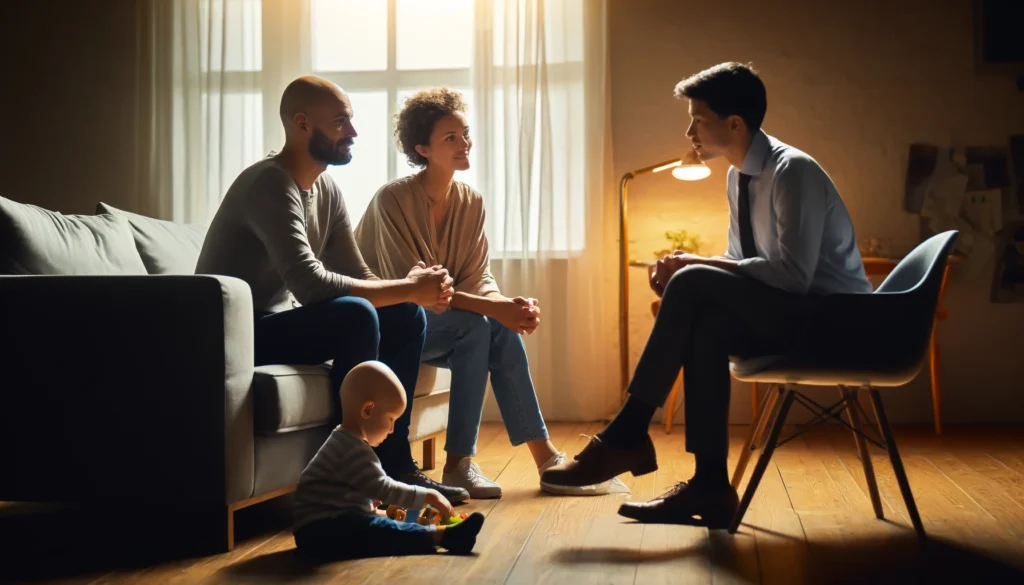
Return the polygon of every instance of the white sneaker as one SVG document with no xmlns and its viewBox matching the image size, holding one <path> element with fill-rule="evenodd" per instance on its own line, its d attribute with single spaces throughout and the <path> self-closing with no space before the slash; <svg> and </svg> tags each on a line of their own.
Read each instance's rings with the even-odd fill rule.
<svg viewBox="0 0 1024 585">
<path fill-rule="evenodd" d="M 468 491 L 471 498 L 478 499 L 500 498 L 502 494 L 501 486 L 483 475 L 479 466 L 468 457 L 463 457 L 458 463 L 455 471 L 442 473 L 442 484 L 463 488 Z"/>
<path fill-rule="evenodd" d="M 577 495 L 581 496 L 594 495 L 604 495 L 614 493 L 631 493 L 630 489 L 617 477 L 610 480 L 597 484 L 586 486 L 562 486 L 540 481 L 542 490 L 557 495 Z M 566 463 L 568 459 L 565 453 L 560 452 L 553 456 L 537 470 L 541 474 L 549 468 Z"/>
</svg>

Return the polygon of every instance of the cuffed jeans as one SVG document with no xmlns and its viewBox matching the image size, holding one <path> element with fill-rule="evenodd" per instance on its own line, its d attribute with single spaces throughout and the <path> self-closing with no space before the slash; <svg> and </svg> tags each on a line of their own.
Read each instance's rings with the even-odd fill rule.
<svg viewBox="0 0 1024 585">
<path fill-rule="evenodd" d="M 702 265 L 691 265 L 676 272 L 666 286 L 654 325 L 627 391 L 651 406 L 662 407 L 682 366 L 684 379 L 685 437 L 687 451 L 694 454 L 726 458 L 728 451 L 728 419 L 731 390 L 729 356 L 747 356 L 786 352 L 800 336 L 820 297 L 813 295 L 801 295 L 774 288 L 754 279 L 718 268 Z"/>
<path fill-rule="evenodd" d="M 496 402 L 512 445 L 516 446 L 529 441 L 547 439 L 548 435 L 529 370 L 529 365 L 524 344 L 520 336 L 494 320 L 475 313 L 453 309 L 440 314 L 427 312 L 427 329 L 422 362 L 451 370 L 449 418 L 445 451 L 453 455 L 470 456 L 475 455 L 489 373 Z"/>
<path fill-rule="evenodd" d="M 436 553 L 434 538 L 437 530 L 435 526 L 425 526 L 410 522 L 398 522 L 390 518 L 360 513 L 348 513 L 336 517 L 317 520 L 296 530 L 294 536 L 297 549 L 312 560 L 322 562 L 362 558 L 394 556 L 427 555 Z"/>
<path fill-rule="evenodd" d="M 404 388 L 407 398 L 407 408 L 395 422 L 393 432 L 375 450 L 385 471 L 391 476 L 415 470 L 409 442 L 409 428 L 426 327 L 424 310 L 415 304 L 405 303 L 375 309 L 368 300 L 358 297 L 341 297 L 276 313 L 257 315 L 254 326 L 255 350 L 255 365 L 277 364 L 318 365 L 333 359 L 330 375 L 335 418 L 332 424 L 340 424 L 341 408 L 339 390 L 343 379 L 354 366 L 366 361 L 379 360 L 393 370 Z"/>
</svg>

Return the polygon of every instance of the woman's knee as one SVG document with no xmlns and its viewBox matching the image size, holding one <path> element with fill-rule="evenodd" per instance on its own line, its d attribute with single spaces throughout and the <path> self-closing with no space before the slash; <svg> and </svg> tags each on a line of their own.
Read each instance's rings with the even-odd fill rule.
<svg viewBox="0 0 1024 585">
<path fill-rule="evenodd" d="M 438 316 L 438 320 L 443 320 L 441 327 L 446 328 L 453 329 L 458 332 L 459 339 L 464 340 L 468 340 L 474 343 L 485 343 L 490 334 L 490 326 L 487 317 L 474 312 L 452 309 L 442 315 Z"/>
</svg>

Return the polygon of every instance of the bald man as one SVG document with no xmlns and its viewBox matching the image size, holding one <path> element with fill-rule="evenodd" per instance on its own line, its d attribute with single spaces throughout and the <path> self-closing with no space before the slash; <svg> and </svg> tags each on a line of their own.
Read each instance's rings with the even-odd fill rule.
<svg viewBox="0 0 1024 585">
<path fill-rule="evenodd" d="M 342 420 L 338 391 L 347 372 L 356 364 L 372 360 L 382 361 L 397 374 L 411 406 L 425 337 L 425 307 L 444 311 L 452 295 L 452 280 L 442 267 L 411 266 L 406 279 L 381 280 L 367 267 L 354 240 L 350 219 L 339 187 L 325 171 L 328 165 L 348 165 L 357 133 L 352 123 L 353 111 L 349 97 L 335 84 L 314 76 L 300 77 L 288 85 L 281 98 L 280 113 L 286 136 L 284 148 L 247 167 L 230 186 L 210 226 L 197 265 L 196 273 L 232 276 L 248 282 L 254 301 L 255 364 L 321 364 L 332 359 L 331 378 L 335 417 L 332 426 Z M 468 499 L 466 490 L 438 484 L 420 472 L 412 458 L 408 430 L 412 408 L 407 408 L 395 425 L 395 431 L 375 449 L 387 474 L 405 483 L 439 491 L 453 503 Z"/>
</svg>

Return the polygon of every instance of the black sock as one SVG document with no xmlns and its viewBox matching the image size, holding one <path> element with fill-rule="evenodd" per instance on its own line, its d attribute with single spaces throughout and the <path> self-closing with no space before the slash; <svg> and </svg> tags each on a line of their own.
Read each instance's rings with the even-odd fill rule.
<svg viewBox="0 0 1024 585">
<path fill-rule="evenodd" d="M 605 429 L 598 433 L 601 439 L 613 446 L 624 448 L 630 448 L 640 443 L 648 433 L 648 428 L 657 408 L 648 404 L 634 396 L 630 395 L 616 416 Z"/>
<path fill-rule="evenodd" d="M 729 485 L 729 481 L 727 467 L 727 456 L 719 456 L 696 455 L 696 470 L 693 478 L 690 483 L 700 487 L 715 489 L 721 488 Z"/>
<path fill-rule="evenodd" d="M 474 512 L 464 520 L 457 524 L 445 528 L 442 535 L 440 546 L 455 554 L 467 554 L 471 552 L 475 545 L 477 535 L 481 529 L 485 519 L 484 515 L 478 512 Z"/>
</svg>

